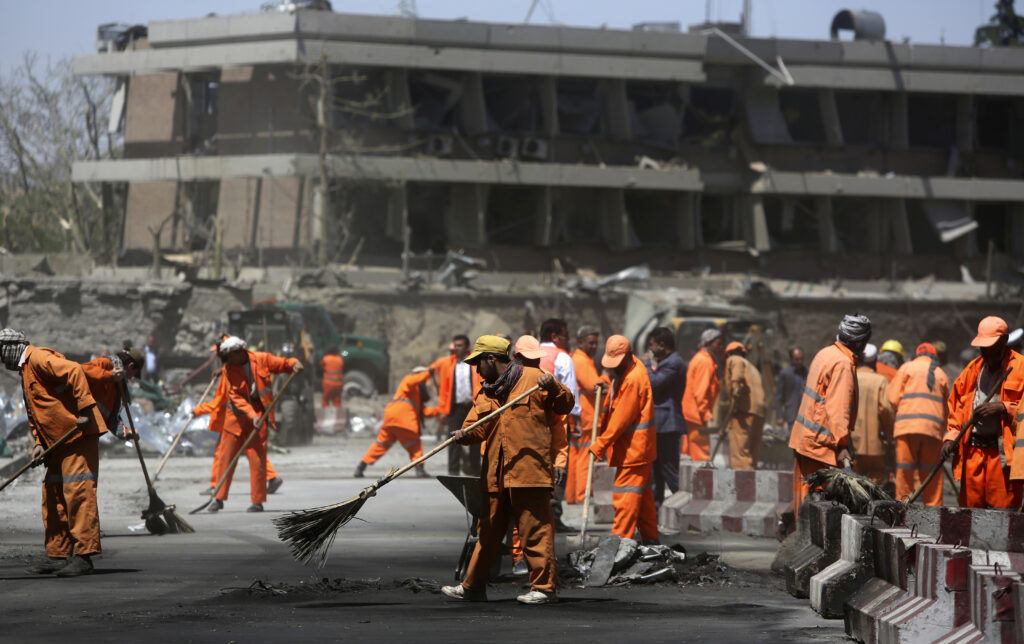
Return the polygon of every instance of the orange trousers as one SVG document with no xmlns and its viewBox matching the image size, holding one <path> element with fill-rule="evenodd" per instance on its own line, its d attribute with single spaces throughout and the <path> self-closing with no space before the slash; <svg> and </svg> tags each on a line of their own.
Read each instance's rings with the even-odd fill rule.
<svg viewBox="0 0 1024 644">
<path fill-rule="evenodd" d="M 747 414 L 734 416 L 729 422 L 728 434 L 730 457 L 730 467 L 734 470 L 756 470 L 761 446 L 764 423 L 764 417 Z"/>
<path fill-rule="evenodd" d="M 940 460 L 942 442 L 939 438 L 922 434 L 904 434 L 895 438 L 896 461 L 895 491 L 897 500 L 912 495 Z M 938 473 L 921 494 L 921 500 L 925 505 L 942 506 L 944 474 Z"/>
<path fill-rule="evenodd" d="M 887 483 L 890 479 L 890 475 L 885 455 L 868 455 L 858 454 L 855 458 L 852 468 L 855 473 L 862 475 L 868 478 L 876 485 L 881 486 Z"/>
<path fill-rule="evenodd" d="M 811 491 L 809 487 L 804 481 L 804 477 L 821 469 L 833 467 L 827 463 L 803 455 L 794 451 L 794 473 L 793 480 L 794 492 L 793 496 L 794 502 L 794 517 L 798 516 L 799 508 L 805 498 Z"/>
<path fill-rule="evenodd" d="M 656 509 L 653 492 L 651 464 L 625 467 L 617 468 L 612 491 L 612 498 L 614 510 L 612 533 L 624 538 L 633 539 L 638 529 L 640 533 L 640 540 L 644 542 L 655 542 L 659 540 Z"/>
<path fill-rule="evenodd" d="M 582 503 L 585 497 L 590 455 L 589 450 L 591 444 L 588 433 L 588 438 L 571 439 L 568 455 L 568 466 L 565 497 L 566 502 L 572 504 Z"/>
<path fill-rule="evenodd" d="M 267 450 L 266 431 L 265 427 L 245 451 L 249 464 L 250 476 L 250 491 L 252 503 L 265 503 L 267 496 Z M 242 444 L 253 429 L 250 428 L 240 436 L 227 432 L 221 432 L 221 442 L 224 446 L 226 461 L 228 465 L 240 449 Z M 228 471 L 224 484 L 215 497 L 222 501 L 227 500 L 235 468 L 233 467 Z"/>
<path fill-rule="evenodd" d="M 962 455 L 962 477 L 959 495 L 959 502 L 962 507 L 991 508 L 1017 508 L 1021 505 L 1022 491 L 1022 481 L 1011 481 L 1009 477 L 1010 467 L 1001 467 L 1000 450 L 966 446 Z"/>
<path fill-rule="evenodd" d="M 696 429 L 690 429 L 684 442 L 682 452 L 689 455 L 693 461 L 707 461 L 710 457 L 710 435 L 702 433 Z"/>
<path fill-rule="evenodd" d="M 371 444 L 360 460 L 367 465 L 372 465 L 378 460 L 392 447 L 395 442 L 399 442 L 408 453 L 411 461 L 422 456 L 422 443 L 418 432 L 404 428 L 384 426 L 380 429 L 375 442 Z"/>
<path fill-rule="evenodd" d="M 216 487 L 225 469 L 233 456 L 225 455 L 224 441 L 220 439 L 216 445 L 213 464 L 211 471 L 211 478 L 210 487 Z M 278 476 L 268 457 L 266 460 L 267 481 L 272 480 Z M 255 449 L 251 444 L 246 451 L 247 458 L 251 451 L 253 454 Z M 264 441 L 264 450 L 266 450 L 266 445 Z"/>
<path fill-rule="evenodd" d="M 479 524 L 479 539 L 475 547 L 462 585 L 468 590 L 485 591 L 490 568 L 494 558 L 498 555 L 510 521 L 514 519 L 519 532 L 522 548 L 530 570 L 531 589 L 549 593 L 555 592 L 557 580 L 554 547 L 554 528 L 551 510 L 551 488 L 524 487 L 520 488 L 505 488 L 486 494 L 481 505 Z"/>
<path fill-rule="evenodd" d="M 322 398 L 321 403 L 322 407 L 332 406 L 337 407 L 341 407 L 342 403 L 343 383 L 341 382 L 323 380 L 322 383 Z"/>
<path fill-rule="evenodd" d="M 47 556 L 54 558 L 66 558 L 74 555 L 91 555 L 100 553 L 100 528 L 96 493 L 98 476 L 98 435 L 77 436 L 72 442 L 63 444 L 47 457 L 42 497 L 45 548 Z"/>
</svg>

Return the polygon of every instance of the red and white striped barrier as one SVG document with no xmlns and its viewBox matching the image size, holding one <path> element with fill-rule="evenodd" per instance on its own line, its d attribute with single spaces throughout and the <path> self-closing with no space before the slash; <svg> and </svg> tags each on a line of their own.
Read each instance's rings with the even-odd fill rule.
<svg viewBox="0 0 1024 644">
<path fill-rule="evenodd" d="M 967 623 L 944 636 L 935 640 L 935 644 L 972 644 L 978 642 L 997 642 L 1001 644 L 1012 644 L 1014 640 L 1014 617 L 1012 597 L 1010 593 L 1015 582 L 1019 582 L 1021 578 L 1019 574 L 1012 572 L 1007 572 L 999 565 L 971 565 L 968 570 L 968 590 L 970 606 L 970 619 Z"/>
</svg>

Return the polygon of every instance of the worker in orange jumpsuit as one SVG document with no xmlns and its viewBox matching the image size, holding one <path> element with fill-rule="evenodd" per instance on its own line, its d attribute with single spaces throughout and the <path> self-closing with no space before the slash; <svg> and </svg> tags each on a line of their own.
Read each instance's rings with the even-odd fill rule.
<svg viewBox="0 0 1024 644">
<path fill-rule="evenodd" d="M 0 333 L 0 360 L 9 371 L 19 371 L 29 424 L 36 444 L 30 456 L 33 467 L 44 463 L 42 456 L 46 449 L 70 432 L 75 432 L 45 458 L 46 472 L 43 480 L 42 511 L 47 560 L 29 569 L 34 574 L 56 573 L 59 577 L 71 577 L 90 573 L 93 569 L 91 557 L 101 552 L 99 519 L 96 492 L 99 465 L 98 448 L 99 437 L 107 431 L 105 420 L 97 408 L 81 366 L 52 350 L 31 345 L 23 333 L 6 327 Z"/>
<path fill-rule="evenodd" d="M 885 377 L 891 382 L 895 377 L 898 370 L 904 362 L 904 351 L 901 343 L 894 339 L 888 339 L 881 345 L 876 363 L 876 371 Z"/>
<path fill-rule="evenodd" d="M 539 347 L 543 354 L 538 365 L 541 369 L 551 374 L 575 396 L 578 388 L 574 362 L 569 351 L 569 335 L 567 322 L 558 318 L 550 318 L 541 323 L 539 335 Z M 552 506 L 556 533 L 576 532 L 562 521 L 563 507 L 562 502 L 565 498 L 565 480 L 560 486 L 556 486 L 553 493 Z M 560 419 L 561 430 L 568 436 L 571 429 L 579 425 L 580 405 L 578 397 L 571 413 Z"/>
<path fill-rule="evenodd" d="M 948 401 L 948 417 L 942 452 L 943 459 L 955 456 L 953 468 L 955 479 L 960 481 L 959 502 L 962 507 L 995 508 L 1015 508 L 1020 507 L 1024 474 L 1024 450 L 1015 450 L 1016 440 L 1024 437 L 1014 433 L 1017 416 L 1024 410 L 1019 405 L 1024 389 L 1024 356 L 1008 348 L 1008 326 L 1000 317 L 988 316 L 979 323 L 978 332 L 971 344 L 980 349 L 981 355 L 968 363 L 952 385 Z M 1013 368 L 990 403 L 983 402 L 1004 372 Z M 973 419 L 974 425 L 957 440 L 958 435 Z"/>
<path fill-rule="evenodd" d="M 424 417 L 437 416 L 440 412 L 439 407 L 426 407 L 425 403 L 428 398 L 427 384 L 431 379 L 431 373 L 427 367 L 418 367 L 402 379 L 392 399 L 385 408 L 382 425 L 376 439 L 365 452 L 353 475 L 356 478 L 363 478 L 366 467 L 375 463 L 398 441 L 408 453 L 411 461 L 418 459 L 422 454 L 421 431 Z M 417 477 L 428 477 L 424 465 L 420 464 L 415 468 Z"/>
<path fill-rule="evenodd" d="M 485 382 L 474 400 L 474 406 L 464 422 L 464 429 L 536 386 L 540 387 L 508 411 L 470 430 L 462 429 L 452 433 L 456 439 L 466 444 L 485 442 L 484 462 L 481 471 L 481 482 L 484 494 L 480 512 L 479 535 L 465 578 L 460 585 L 442 587 L 442 593 L 451 598 L 466 601 L 486 601 L 486 585 L 493 560 L 498 554 L 511 519 L 516 523 L 530 570 L 530 591 L 516 597 L 523 604 L 544 604 L 556 601 L 557 578 L 554 548 L 554 529 L 550 502 L 553 486 L 567 475 L 565 469 L 555 467 L 554 457 L 566 447 L 565 434 L 553 430 L 555 416 L 569 414 L 574 406 L 574 395 L 552 376 L 511 358 L 511 342 L 497 336 L 486 335 L 478 338 L 466 361 L 475 365 Z"/>
<path fill-rule="evenodd" d="M 438 404 L 440 423 L 445 435 L 462 427 L 463 422 L 473 405 L 473 397 L 480 387 L 482 381 L 474 368 L 464 362 L 470 351 L 469 337 L 459 334 L 454 336 L 450 347 L 450 355 L 436 360 L 430 367 L 430 371 L 437 378 Z M 447 451 L 448 474 L 454 476 L 464 473 L 471 476 L 479 475 L 481 457 L 479 449 L 475 446 L 469 447 L 453 444 Z"/>
<path fill-rule="evenodd" d="M 628 339 L 620 335 L 612 335 L 607 340 L 601 365 L 612 372 L 614 391 L 601 433 L 591 447 L 591 453 L 598 459 L 603 459 L 607 453 L 609 465 L 616 468 L 612 497 L 614 509 L 612 533 L 624 538 L 633 539 L 638 530 L 642 544 L 656 544 L 659 540 L 656 510 L 653 491 L 652 465 L 657 457 L 653 394 L 645 366 L 634 356 Z M 605 383 L 598 383 L 597 387 L 606 388 Z"/>
<path fill-rule="evenodd" d="M 877 485 L 886 486 L 890 484 L 894 410 L 887 397 L 888 379 L 875 371 L 878 349 L 872 344 L 868 343 L 857 366 L 858 400 L 857 419 L 851 437 L 851 445 L 856 456 L 852 470 L 868 478 Z"/>
<path fill-rule="evenodd" d="M 144 365 L 144 357 L 141 351 L 126 344 L 122 350 L 115 353 L 114 358 L 98 357 L 81 365 L 88 382 L 90 390 L 109 431 L 120 436 L 118 429 L 123 425 L 120 419 L 121 406 L 131 402 L 122 400 L 121 384 L 129 379 L 138 378 Z M 135 437 L 130 428 L 125 428 L 124 437 L 130 439 Z"/>
<path fill-rule="evenodd" d="M 730 451 L 730 468 L 736 470 L 756 470 L 761 446 L 766 406 L 761 374 L 753 364 L 746 359 L 746 349 L 741 342 L 732 342 L 726 347 L 725 384 L 731 403 L 731 417 L 725 420 L 728 424 L 728 436 Z"/>
<path fill-rule="evenodd" d="M 342 396 L 344 377 L 344 360 L 340 354 L 338 347 L 332 346 L 327 349 L 325 354 L 321 359 L 319 366 L 322 377 L 322 392 L 321 403 L 322 407 L 332 406 L 337 407 L 342 407 Z"/>
<path fill-rule="evenodd" d="M 599 332 L 595 327 L 582 326 L 577 333 L 577 347 L 572 355 L 578 387 L 576 395 L 580 408 L 579 424 L 572 430 L 569 438 L 568 469 L 566 488 L 566 502 L 572 504 L 582 503 L 584 499 L 589 466 L 589 451 L 595 411 L 595 387 L 599 381 L 603 380 L 609 383 L 608 379 L 599 375 L 594 360 L 598 348 Z"/>
<path fill-rule="evenodd" d="M 682 410 L 687 426 L 686 452 L 693 461 L 708 461 L 710 454 L 709 423 L 712 417 L 720 388 L 718 369 L 725 345 L 723 332 L 719 327 L 705 329 L 700 338 L 701 348 L 689 362 L 682 402 Z"/>
<path fill-rule="evenodd" d="M 901 365 L 888 387 L 887 398 L 896 411 L 894 430 L 896 453 L 896 498 L 910 496 L 940 461 L 941 448 L 947 422 L 947 399 L 949 395 L 949 381 L 939 364 L 936 349 L 929 343 L 922 343 L 917 348 L 914 359 Z M 943 494 L 943 477 L 935 476 L 923 492 L 922 499 L 926 505 L 941 506 Z"/>
<path fill-rule="evenodd" d="M 218 352 L 223 357 L 225 364 L 222 370 L 222 376 L 227 392 L 221 439 L 224 444 L 225 456 L 229 461 L 233 459 L 249 436 L 273 399 L 272 374 L 297 373 L 304 369 L 302 364 L 297 358 L 282 358 L 269 353 L 248 351 L 245 341 L 235 336 L 231 336 L 221 341 Z M 250 490 L 252 503 L 247 512 L 262 512 L 267 492 L 267 446 L 268 426 L 265 422 L 259 430 L 259 435 L 249 444 L 256 448 L 247 454 L 250 468 Z M 226 479 L 209 508 L 209 512 L 216 512 L 223 508 L 228 496 L 234 471 L 234 466 L 226 474 Z"/>
<path fill-rule="evenodd" d="M 858 404 L 858 385 L 855 368 L 856 357 L 862 354 L 871 337 L 871 322 L 865 315 L 846 315 L 840 323 L 835 343 L 820 350 L 810 365 L 803 396 L 791 433 L 789 445 L 794 451 L 794 516 L 798 515 L 801 503 L 810 490 L 803 477 L 823 468 L 841 466 L 851 459 L 849 449 L 850 435 L 856 425 Z"/>
</svg>

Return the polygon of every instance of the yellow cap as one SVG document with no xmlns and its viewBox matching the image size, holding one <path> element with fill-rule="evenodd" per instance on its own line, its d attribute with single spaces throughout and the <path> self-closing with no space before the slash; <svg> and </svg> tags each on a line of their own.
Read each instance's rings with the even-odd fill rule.
<svg viewBox="0 0 1024 644">
<path fill-rule="evenodd" d="M 464 359 L 464 362 L 471 364 L 475 363 L 480 356 L 484 354 L 489 353 L 504 355 L 508 355 L 511 344 L 508 340 L 494 335 L 483 335 L 476 339 L 472 353 Z"/>
<path fill-rule="evenodd" d="M 902 358 L 904 354 L 903 352 L 903 348 L 900 342 L 894 339 L 890 339 L 884 342 L 878 351 L 883 352 L 887 351 L 898 354 Z"/>
</svg>

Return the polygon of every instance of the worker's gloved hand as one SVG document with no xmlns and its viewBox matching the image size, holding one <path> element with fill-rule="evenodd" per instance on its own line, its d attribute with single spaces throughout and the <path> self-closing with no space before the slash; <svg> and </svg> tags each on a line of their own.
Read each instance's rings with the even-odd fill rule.
<svg viewBox="0 0 1024 644">
<path fill-rule="evenodd" d="M 31 453 L 31 467 L 36 467 L 42 463 L 42 456 L 45 450 L 42 446 L 37 444 L 34 447 Z"/>
<path fill-rule="evenodd" d="M 567 469 L 563 467 L 555 467 L 554 472 L 553 483 L 554 487 L 559 488 L 564 486 L 566 482 L 567 476 Z"/>
<path fill-rule="evenodd" d="M 557 393 L 558 389 L 557 383 L 552 374 L 544 373 L 538 377 L 537 382 L 538 386 L 542 389 L 552 394 Z"/>
<path fill-rule="evenodd" d="M 1003 404 L 999 402 L 990 402 L 982 404 L 975 409 L 972 415 L 972 422 L 976 422 L 984 419 L 1001 418 L 1005 413 L 1005 408 Z"/>
<path fill-rule="evenodd" d="M 837 454 L 837 463 L 840 467 L 844 468 L 853 463 L 853 459 L 848 449 L 842 448 Z"/>
<path fill-rule="evenodd" d="M 959 450 L 959 445 L 958 441 L 948 440 L 943 443 L 941 450 L 941 455 L 944 460 L 947 460 L 957 454 Z"/>
<path fill-rule="evenodd" d="M 292 369 L 292 373 L 296 373 L 295 374 L 299 373 L 304 369 L 304 365 L 300 362 L 302 361 L 297 361 L 293 364 Z"/>
</svg>

